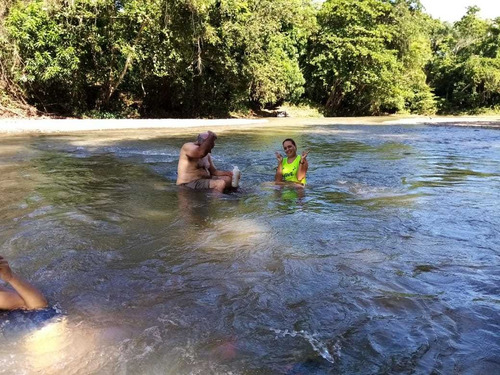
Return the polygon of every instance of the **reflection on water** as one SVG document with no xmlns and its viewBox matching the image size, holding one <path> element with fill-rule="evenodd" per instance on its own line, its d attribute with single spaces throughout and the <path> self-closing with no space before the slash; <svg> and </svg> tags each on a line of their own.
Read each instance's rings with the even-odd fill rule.
<svg viewBox="0 0 500 375">
<path fill-rule="evenodd" d="M 59 321 L 50 322 L 46 325 L 25 336 L 23 345 L 25 359 L 30 370 L 36 373 L 51 374 L 57 374 L 62 372 L 61 364 L 64 366 L 66 373 L 72 373 L 74 369 L 81 368 L 83 363 L 87 362 L 86 358 L 93 350 L 96 344 L 95 332 L 92 334 L 87 333 L 83 334 L 76 329 L 69 329 L 67 320 L 63 319 Z M 89 370 L 93 367 L 87 365 L 85 369 Z"/>
<path fill-rule="evenodd" d="M 0 141 L 0 253 L 10 259 L 14 268 L 33 282 L 64 311 L 64 315 L 43 325 L 28 328 L 19 321 L 1 325 L 0 373 L 89 374 L 163 374 L 212 373 L 223 374 L 454 373 L 487 374 L 500 372 L 498 275 L 500 239 L 500 133 L 495 130 L 414 126 L 302 126 L 284 121 L 274 128 L 221 130 L 213 156 L 219 169 L 231 169 L 235 164 L 243 171 L 240 190 L 224 196 L 175 187 L 178 150 L 195 134 L 164 131 L 132 131 L 70 135 L 6 137 Z M 275 155 L 285 137 L 294 137 L 300 150 L 310 149 L 307 187 L 274 186 Z"/>
</svg>

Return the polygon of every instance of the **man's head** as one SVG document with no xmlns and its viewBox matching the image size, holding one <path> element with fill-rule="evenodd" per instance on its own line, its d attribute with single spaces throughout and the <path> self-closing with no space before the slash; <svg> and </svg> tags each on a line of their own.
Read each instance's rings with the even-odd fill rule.
<svg viewBox="0 0 500 375">
<path fill-rule="evenodd" d="M 210 138 L 211 140 L 211 142 L 209 148 L 209 152 L 212 150 L 215 145 L 215 139 L 217 139 L 217 137 L 214 132 L 208 131 L 207 132 L 201 133 L 197 136 L 197 140 L 196 140 L 195 144 L 199 145 L 203 144 L 206 140 Z"/>
<path fill-rule="evenodd" d="M 198 134 L 196 144 L 200 145 L 208 138 L 209 134 L 208 132 L 206 132 Z"/>
</svg>

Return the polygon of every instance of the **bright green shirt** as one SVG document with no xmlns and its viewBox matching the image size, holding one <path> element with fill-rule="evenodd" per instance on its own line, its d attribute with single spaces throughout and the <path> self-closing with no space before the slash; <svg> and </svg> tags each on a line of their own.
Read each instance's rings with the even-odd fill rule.
<svg viewBox="0 0 500 375">
<path fill-rule="evenodd" d="M 306 180 L 305 176 L 302 180 L 299 181 L 297 177 L 298 172 L 300 163 L 301 157 L 299 154 L 292 163 L 288 163 L 288 159 L 287 157 L 283 158 L 282 165 L 282 172 L 283 180 L 292 182 L 301 183 L 305 185 L 306 184 Z"/>
</svg>

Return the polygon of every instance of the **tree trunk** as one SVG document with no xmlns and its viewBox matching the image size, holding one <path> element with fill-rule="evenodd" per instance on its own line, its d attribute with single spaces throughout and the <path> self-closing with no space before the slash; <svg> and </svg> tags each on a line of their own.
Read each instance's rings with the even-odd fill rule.
<svg viewBox="0 0 500 375">
<path fill-rule="evenodd" d="M 343 93 L 340 87 L 341 81 L 342 80 L 338 79 L 335 82 L 331 91 L 328 99 L 325 105 L 329 110 L 336 111 L 340 106 L 341 102 L 343 98 Z"/>
<path fill-rule="evenodd" d="M 109 86 L 108 92 L 105 98 L 104 103 L 107 107 L 112 96 L 116 90 L 123 80 L 131 64 L 133 59 L 132 52 L 130 52 L 127 57 L 125 64 L 119 77 L 114 83 L 112 82 Z M 143 22 L 138 33 L 135 38 L 133 44 L 132 48 L 133 50 L 138 41 L 147 22 Z"/>
</svg>

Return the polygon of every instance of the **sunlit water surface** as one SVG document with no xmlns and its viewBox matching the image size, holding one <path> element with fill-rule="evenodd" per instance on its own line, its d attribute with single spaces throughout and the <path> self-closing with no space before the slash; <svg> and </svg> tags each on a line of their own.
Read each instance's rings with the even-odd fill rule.
<svg viewBox="0 0 500 375">
<path fill-rule="evenodd" d="M 275 128 L 222 130 L 212 155 L 220 170 L 237 165 L 243 172 L 241 190 L 224 196 L 181 190 L 175 186 L 178 153 L 182 144 L 195 138 L 191 130 L 182 134 L 150 130 L 68 135 L 9 136 L 0 140 L 0 254 L 10 259 L 14 269 L 38 286 L 60 313 L 40 324 L 29 316 L 4 313 L 1 317 L 0 373 L 11 374 L 365 374 L 489 374 L 500 373 L 500 212 L 500 130 L 415 126 L 308 126 L 277 122 Z M 285 137 L 293 137 L 301 150 L 310 149 L 308 183 L 306 189 L 279 189 L 270 184 L 276 163 L 274 154 Z"/>
</svg>

